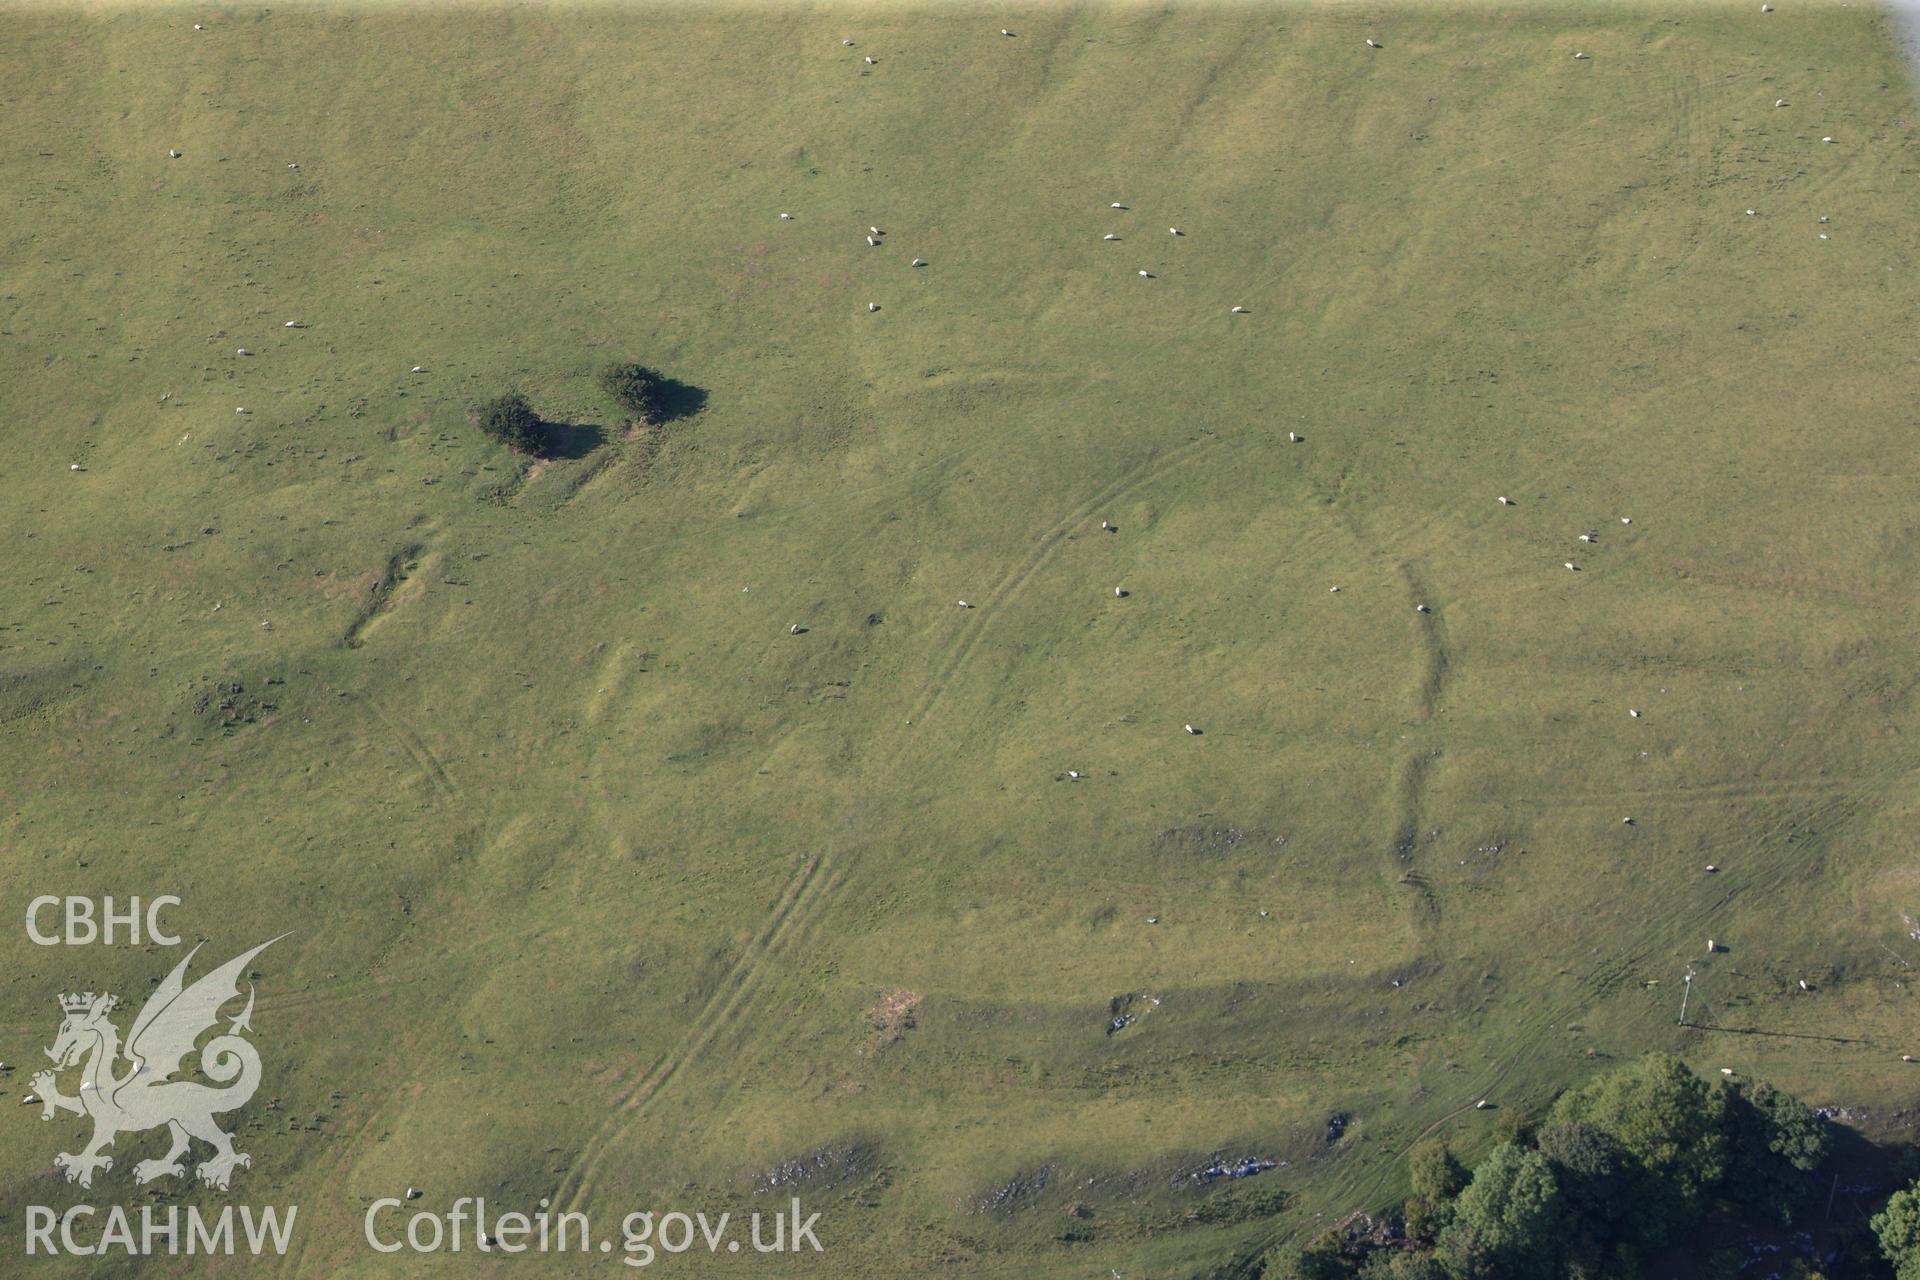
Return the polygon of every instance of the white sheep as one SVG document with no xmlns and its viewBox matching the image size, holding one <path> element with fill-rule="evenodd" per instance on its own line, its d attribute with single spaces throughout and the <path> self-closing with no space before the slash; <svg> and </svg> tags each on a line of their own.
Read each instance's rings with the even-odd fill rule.
<svg viewBox="0 0 1920 1280">
<path fill-rule="evenodd" d="M 1121 238 L 1116 234 L 1110 233 L 1102 237 L 1104 241 L 1117 241 Z"/>
<path fill-rule="evenodd" d="M 1138 272 L 1138 275 L 1143 278 L 1154 278 L 1151 273 L 1143 269 Z"/>
<path fill-rule="evenodd" d="M 418 374 L 425 372 L 424 366 L 413 366 L 410 370 L 411 373 Z"/>
<path fill-rule="evenodd" d="M 1431 610 L 1429 606 L 1425 604 L 1420 604 L 1416 606 L 1416 612 L 1420 614 L 1430 614 Z"/>
<path fill-rule="evenodd" d="M 1181 230 L 1176 227 L 1169 227 L 1169 233 L 1174 236 L 1183 236 L 1184 234 Z"/>
<path fill-rule="evenodd" d="M 963 599 L 957 601 L 958 607 L 965 609 L 973 608 L 973 606 Z"/>
<path fill-rule="evenodd" d="M 873 65 L 876 63 L 876 59 L 871 56 L 866 56 L 863 61 L 869 65 Z"/>
<path fill-rule="evenodd" d="M 793 220 L 793 214 L 786 212 L 779 213 L 779 220 Z"/>
<path fill-rule="evenodd" d="M 918 268 L 927 265 L 927 263 L 924 259 L 916 258 L 911 261 L 911 266 Z"/>
<path fill-rule="evenodd" d="M 251 356 L 253 352 L 243 347 L 235 349 L 238 356 Z"/>
<path fill-rule="evenodd" d="M 1120 587 L 1114 587 L 1114 596 L 1117 598 L 1124 598 L 1126 594 L 1125 590 Z"/>
<path fill-rule="evenodd" d="M 1191 735 L 1199 735 L 1199 731 L 1191 723 L 1184 725 L 1185 732 Z"/>
<path fill-rule="evenodd" d="M 880 242 L 876 237 L 870 235 L 866 237 L 866 241 L 870 247 L 878 246 Z"/>
<path fill-rule="evenodd" d="M 1378 42 L 1371 38 L 1367 38 L 1365 42 L 1368 47 L 1377 49 L 1381 47 Z"/>
<path fill-rule="evenodd" d="M 1300 442 L 1301 438 L 1295 431 L 1288 431 L 1288 439 L 1290 443 L 1296 443 Z"/>
<path fill-rule="evenodd" d="M 1241 306 L 1235 306 L 1230 309 L 1230 314 L 1244 314 L 1248 313 L 1248 308 Z"/>
<path fill-rule="evenodd" d="M 1570 571 L 1577 571 L 1577 565 L 1573 562 L 1565 562 L 1563 567 Z"/>
<path fill-rule="evenodd" d="M 1578 536 L 1578 539 L 1584 543 L 1591 543 L 1595 541 L 1594 536 L 1590 533 L 1584 533 Z"/>
<path fill-rule="evenodd" d="M 1504 495 L 1497 498 L 1498 503 L 1503 506 L 1512 505 L 1510 499 Z"/>
<path fill-rule="evenodd" d="M 176 149 L 169 149 L 168 154 L 170 158 L 180 158 L 182 153 Z"/>
<path fill-rule="evenodd" d="M 876 236 L 884 234 L 878 226 L 870 226 L 869 230 L 869 234 Z"/>
<path fill-rule="evenodd" d="M 295 320 L 291 320 L 284 323 L 284 328 L 301 328 L 305 326 L 302 322 Z"/>
<path fill-rule="evenodd" d="M 1004 37 L 1011 37 L 1015 34 L 1007 29 L 1001 29 L 1000 34 Z"/>
<path fill-rule="evenodd" d="M 869 302 L 867 306 L 870 313 L 880 311 L 880 305 L 874 302 Z"/>
<path fill-rule="evenodd" d="M 1123 204 L 1118 202 L 1115 202 L 1109 205 L 1111 209 L 1120 210 L 1124 210 L 1129 208 Z"/>
</svg>

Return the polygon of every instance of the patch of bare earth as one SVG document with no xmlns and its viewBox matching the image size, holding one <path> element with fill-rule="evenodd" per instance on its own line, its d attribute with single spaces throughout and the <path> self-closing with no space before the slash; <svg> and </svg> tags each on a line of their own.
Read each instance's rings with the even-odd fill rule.
<svg viewBox="0 0 1920 1280">
<path fill-rule="evenodd" d="M 872 1056 L 881 1052 L 904 1037 L 915 1026 L 915 1016 L 921 997 L 918 993 L 902 988 L 888 992 L 865 1016 L 872 1033 L 866 1045 L 867 1056 Z"/>
</svg>

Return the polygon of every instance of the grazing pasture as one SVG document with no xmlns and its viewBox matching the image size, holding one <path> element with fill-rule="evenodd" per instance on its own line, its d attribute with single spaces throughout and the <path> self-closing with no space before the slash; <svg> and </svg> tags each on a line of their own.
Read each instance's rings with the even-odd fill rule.
<svg viewBox="0 0 1920 1280">
<path fill-rule="evenodd" d="M 36 894 L 181 896 L 174 919 L 209 964 L 290 930 L 257 964 L 261 1094 L 239 1119 L 238 1199 L 301 1205 L 290 1275 L 464 1274 L 472 1259 L 371 1255 L 359 1234 L 367 1203 L 417 1187 L 425 1208 L 475 1194 L 502 1208 L 765 1210 L 801 1195 L 829 1253 L 783 1266 L 829 1275 L 1180 1276 L 1406 1194 L 1405 1151 L 1431 1131 L 1465 1151 L 1605 1063 L 1660 1048 L 1852 1110 L 1876 1134 L 1915 1099 L 1913 965 L 1920 961 L 1920 510 L 1914 340 L 1920 281 L 1913 90 L 1893 31 L 1865 5 L 1728 5 L 582 6 L 7 7 L 0 11 L 0 390 L 0 902 L 12 920 Z M 41 948 L 14 934 L 0 996 L 0 1209 L 133 1197 L 134 1139 L 91 1192 L 61 1183 L 50 1160 L 72 1133 L 18 1104 L 70 990 L 110 988 L 135 1003 L 177 957 L 150 946 Z M 537 462 L 484 438 L 468 411 L 516 388 L 559 435 Z M 596 380 L 616 360 L 660 370 L 685 411 L 629 424 Z M 737 1265 L 696 1251 L 660 1265 L 700 1275 Z"/>
</svg>

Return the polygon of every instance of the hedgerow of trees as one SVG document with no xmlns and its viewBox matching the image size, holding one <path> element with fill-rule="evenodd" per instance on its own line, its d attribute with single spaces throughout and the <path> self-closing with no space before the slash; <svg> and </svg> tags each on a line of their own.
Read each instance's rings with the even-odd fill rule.
<svg viewBox="0 0 1920 1280">
<path fill-rule="evenodd" d="M 1687 1240 L 1714 1208 L 1726 1205 L 1773 1224 L 1792 1225 L 1807 1208 L 1815 1171 L 1832 1148 L 1830 1128 L 1809 1107 L 1769 1085 L 1728 1082 L 1710 1085 L 1672 1056 L 1655 1055 L 1606 1074 L 1558 1098 L 1536 1130 L 1517 1122 L 1470 1173 L 1443 1141 L 1429 1140 L 1408 1153 L 1412 1194 L 1402 1208 L 1400 1235 L 1393 1246 L 1353 1245 L 1334 1231 L 1270 1260 L 1266 1275 L 1284 1280 L 1631 1280 L 1657 1254 Z M 1920 1280 L 1920 1186 L 1895 1196 L 1871 1227 L 1902 1280 Z"/>
</svg>

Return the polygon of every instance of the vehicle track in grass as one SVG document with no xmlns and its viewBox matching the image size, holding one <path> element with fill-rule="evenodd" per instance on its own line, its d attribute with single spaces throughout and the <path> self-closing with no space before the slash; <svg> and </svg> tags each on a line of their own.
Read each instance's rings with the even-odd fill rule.
<svg viewBox="0 0 1920 1280">
<path fill-rule="evenodd" d="M 1363 1176 L 1359 1169 L 1332 1189 L 1345 1209 L 1381 1209 L 1384 1189 L 1413 1146 L 1474 1107 L 1480 1098 L 1492 1096 L 1522 1062 L 1548 1060 L 1556 1048 L 1545 1041 L 1563 1036 L 1565 1027 L 1603 1002 L 1622 994 L 1636 972 L 1646 972 L 1656 960 L 1685 946 L 1684 940 L 1700 930 L 1698 912 L 1671 909 L 1650 918 L 1625 947 L 1597 959 L 1574 979 L 1571 997 L 1537 1007 L 1508 1023 L 1502 1039 L 1507 1051 L 1476 1086 L 1468 1101 L 1445 1112 L 1400 1145 Z M 1920 767 L 1920 753 L 1911 753 L 1884 769 L 1856 780 L 1855 788 L 1779 817 L 1762 833 L 1730 832 L 1711 843 L 1714 849 L 1745 847 L 1777 850 L 1770 856 L 1757 858 L 1739 874 L 1739 883 L 1716 906 L 1744 891 L 1765 895 L 1780 892 L 1799 866 L 1783 854 L 1787 832 L 1838 826 L 1893 796 Z M 1277 1229 L 1255 1236 L 1260 1251 L 1283 1242 L 1294 1233 Z M 1850 1042 L 1862 1052 L 1885 1052 L 1876 1042 L 1865 1036 Z"/>
<path fill-rule="evenodd" d="M 809 855 L 783 887 L 761 927 L 729 967 L 704 1006 L 671 1046 L 651 1060 L 643 1070 L 626 1073 L 612 1085 L 607 1117 L 581 1147 L 580 1155 L 552 1199 L 563 1210 L 579 1209 L 590 1202 L 607 1155 L 619 1148 L 681 1071 L 704 1056 L 716 1039 L 746 1015 L 767 979 L 768 963 L 808 939 L 844 884 L 846 874 L 831 854 Z"/>
<path fill-rule="evenodd" d="M 1069 533 L 1093 518 L 1100 510 L 1167 471 L 1192 459 L 1199 451 L 1220 442 L 1221 438 L 1207 433 L 1145 457 L 1072 508 L 1041 533 L 1027 555 L 981 596 L 976 609 L 963 611 L 979 617 L 959 619 L 965 629 L 956 628 L 936 672 L 921 693 L 908 718 L 919 725 L 939 707 L 952 683 L 962 674 L 986 635 L 996 629 L 997 620 L 1019 597 L 1024 587 L 1046 566 Z"/>
<path fill-rule="evenodd" d="M 368 704 L 386 729 L 388 737 L 398 745 L 430 783 L 449 799 L 458 800 L 461 796 L 461 790 L 453 781 L 440 760 L 416 733 L 399 723 L 381 707 L 377 701 L 369 700 Z"/>
</svg>

